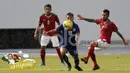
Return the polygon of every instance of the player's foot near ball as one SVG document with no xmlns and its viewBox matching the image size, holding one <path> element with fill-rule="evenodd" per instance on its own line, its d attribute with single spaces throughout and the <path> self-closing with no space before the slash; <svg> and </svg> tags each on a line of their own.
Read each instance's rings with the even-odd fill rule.
<svg viewBox="0 0 130 73">
<path fill-rule="evenodd" d="M 95 65 L 92 70 L 94 70 L 92 71 L 97 70 L 101 68 L 97 65 Z"/>
<path fill-rule="evenodd" d="M 89 61 L 85 58 L 81 58 L 81 62 L 82 60 L 86 65 L 88 62 Z"/>
<path fill-rule="evenodd" d="M 69 62 L 68 67 L 68 71 L 71 71 L 72 66 L 71 65 Z"/>
<path fill-rule="evenodd" d="M 75 66 L 75 70 L 76 69 L 79 71 L 83 71 L 83 69 L 81 67 L 77 66 Z"/>
<path fill-rule="evenodd" d="M 62 65 L 65 66 L 66 66 L 65 62 L 61 62 Z"/>
<path fill-rule="evenodd" d="M 45 66 L 45 63 L 41 62 L 42 63 L 38 66 Z"/>
</svg>

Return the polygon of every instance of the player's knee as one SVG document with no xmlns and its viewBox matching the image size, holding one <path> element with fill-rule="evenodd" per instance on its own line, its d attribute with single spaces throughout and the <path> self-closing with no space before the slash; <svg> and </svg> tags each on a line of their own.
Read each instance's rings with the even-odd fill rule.
<svg viewBox="0 0 130 73">
<path fill-rule="evenodd" d="M 92 41 L 89 46 L 92 46 L 96 47 L 98 45 L 96 41 Z"/>
<path fill-rule="evenodd" d="M 43 48 L 42 47 L 40 52 L 41 54 L 45 53 L 45 49 Z"/>
<path fill-rule="evenodd" d="M 45 49 L 47 47 L 45 46 L 41 46 L 41 49 Z"/>
<path fill-rule="evenodd" d="M 66 54 L 66 52 L 65 48 L 61 48 L 60 51 L 62 56 Z"/>
<path fill-rule="evenodd" d="M 59 47 L 55 47 L 53 48 L 60 49 Z"/>
</svg>

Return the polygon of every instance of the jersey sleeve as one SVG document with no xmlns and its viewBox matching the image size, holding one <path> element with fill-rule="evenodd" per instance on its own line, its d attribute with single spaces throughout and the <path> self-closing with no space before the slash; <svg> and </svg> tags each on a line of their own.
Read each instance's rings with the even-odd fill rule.
<svg viewBox="0 0 130 73">
<path fill-rule="evenodd" d="M 58 24 L 59 26 L 60 24 L 60 23 L 59 19 L 57 15 L 55 15 L 56 21 Z"/>
<path fill-rule="evenodd" d="M 64 29 L 62 24 L 60 24 L 56 29 L 57 33 L 59 31 L 62 31 Z"/>
<path fill-rule="evenodd" d="M 3 56 L 2 59 L 4 61 L 9 62 L 8 59 Z"/>
<path fill-rule="evenodd" d="M 39 23 L 41 26 L 42 22 L 42 17 L 40 15 L 39 19 Z"/>
<path fill-rule="evenodd" d="M 80 29 L 78 25 L 76 23 L 76 32 L 79 33 L 80 33 Z"/>
<path fill-rule="evenodd" d="M 99 24 L 101 23 L 101 17 L 100 19 L 96 19 L 96 23 Z"/>
<path fill-rule="evenodd" d="M 118 31 L 118 29 L 116 25 L 115 24 L 114 22 L 113 24 L 113 30 L 114 32 Z"/>
</svg>

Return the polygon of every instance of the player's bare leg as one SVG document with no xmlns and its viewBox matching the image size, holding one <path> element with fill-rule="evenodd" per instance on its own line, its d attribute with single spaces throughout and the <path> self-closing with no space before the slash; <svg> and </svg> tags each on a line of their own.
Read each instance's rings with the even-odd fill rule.
<svg viewBox="0 0 130 73">
<path fill-rule="evenodd" d="M 61 48 L 61 50 L 60 48 L 61 54 L 63 58 L 63 59 L 66 63 L 68 66 L 68 71 L 70 71 L 72 67 L 70 62 L 69 61 L 68 57 L 66 56 L 67 50 L 65 48 Z"/>
<path fill-rule="evenodd" d="M 97 63 L 96 61 L 96 57 L 94 52 L 94 48 L 98 46 L 98 43 L 94 41 L 93 43 L 92 41 L 88 49 L 88 55 L 86 57 L 82 58 L 81 57 L 81 61 L 82 61 L 87 64 L 89 59 L 90 56 L 94 64 L 94 66 L 92 70 L 95 70 L 100 69 L 100 68 Z"/>
<path fill-rule="evenodd" d="M 46 55 L 45 48 L 47 47 L 43 46 L 42 45 L 40 54 L 41 58 L 42 62 L 41 62 L 40 66 L 45 66 L 45 53 Z"/>
<path fill-rule="evenodd" d="M 65 64 L 63 58 L 61 54 L 60 49 L 59 47 L 56 47 L 56 50 L 59 57 L 61 61 L 61 64 L 65 66 Z"/>
</svg>

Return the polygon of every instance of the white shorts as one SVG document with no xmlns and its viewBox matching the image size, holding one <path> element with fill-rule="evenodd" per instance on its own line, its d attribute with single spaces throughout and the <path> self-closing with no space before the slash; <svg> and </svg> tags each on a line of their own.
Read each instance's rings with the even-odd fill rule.
<svg viewBox="0 0 130 73">
<path fill-rule="evenodd" d="M 40 41 L 41 46 L 47 46 L 50 42 L 51 41 L 52 42 L 52 46 L 55 47 L 59 47 L 59 41 L 57 36 L 46 36 L 42 35 L 41 38 L 41 43 Z"/>
<path fill-rule="evenodd" d="M 111 44 L 106 43 L 108 42 L 103 41 L 100 39 L 99 38 L 96 42 L 98 43 L 98 47 L 93 48 L 96 50 L 100 50 L 105 49 L 111 46 L 109 45 Z"/>
</svg>

